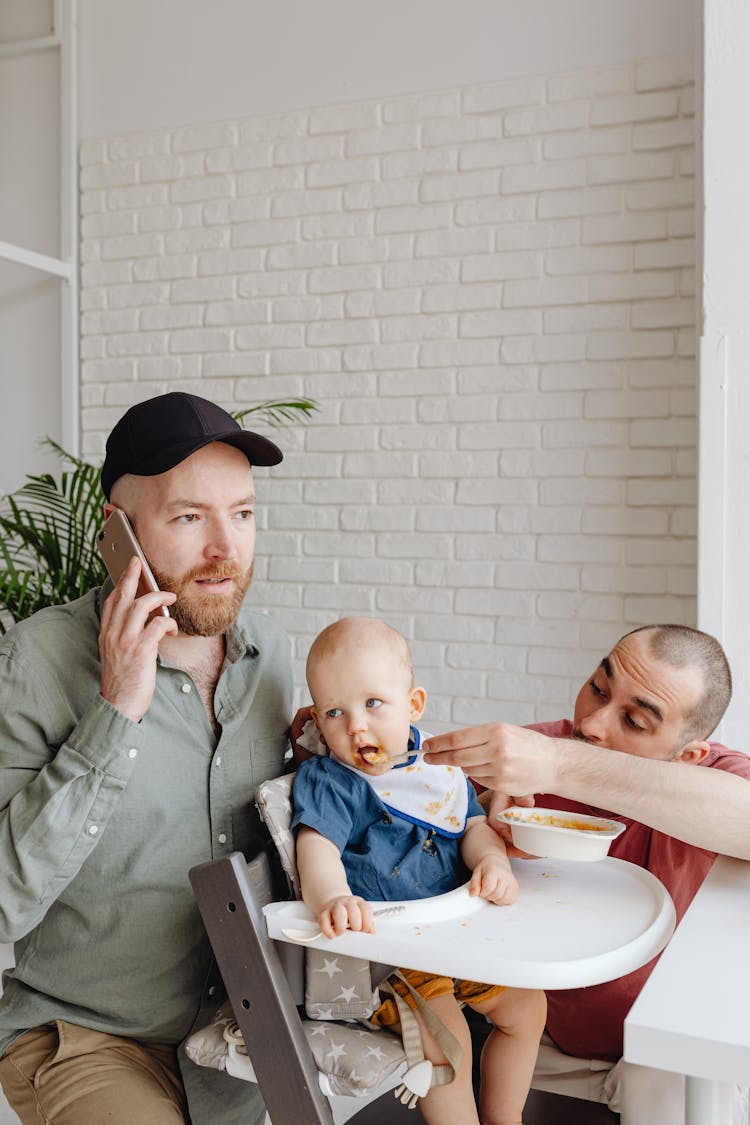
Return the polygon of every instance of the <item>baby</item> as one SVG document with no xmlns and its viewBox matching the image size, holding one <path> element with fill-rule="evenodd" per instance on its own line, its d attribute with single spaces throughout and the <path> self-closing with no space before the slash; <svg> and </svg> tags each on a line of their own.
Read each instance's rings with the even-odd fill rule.
<svg viewBox="0 0 750 1125">
<path fill-rule="evenodd" d="M 499 905 L 513 902 L 518 890 L 502 840 L 489 826 L 472 787 L 461 771 L 453 767 L 426 765 L 416 753 L 423 737 L 414 724 L 421 718 L 427 698 L 423 688 L 414 686 L 410 654 L 405 638 L 384 623 L 371 618 L 346 618 L 326 628 L 314 641 L 307 660 L 307 682 L 313 702 L 312 715 L 331 755 L 302 762 L 295 777 L 293 826 L 297 835 L 297 859 L 304 900 L 329 938 L 350 929 L 374 933 L 371 900 L 407 900 L 442 894 L 469 881 L 469 891 Z M 479 1124 L 520 1125 L 546 1014 L 545 993 L 438 977 L 406 969 L 404 975 L 463 1046 L 463 1062 L 452 1084 L 433 1087 L 419 1104 L 427 1125 Z M 470 1035 L 459 1000 L 486 1016 L 495 1025 L 482 1053 L 480 1117 L 477 1113 L 472 1090 Z M 386 999 L 371 1019 L 380 1026 L 398 1025 L 395 1001 Z M 426 1056 L 436 1063 L 445 1061 L 441 1051 L 420 1020 Z M 414 1007 L 407 991 L 397 979 L 393 986 Z"/>
</svg>

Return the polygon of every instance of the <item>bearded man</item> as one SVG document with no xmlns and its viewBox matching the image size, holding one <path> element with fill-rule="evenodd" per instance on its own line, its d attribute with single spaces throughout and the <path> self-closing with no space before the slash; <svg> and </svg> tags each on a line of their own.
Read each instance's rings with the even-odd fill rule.
<svg viewBox="0 0 750 1125">
<path fill-rule="evenodd" d="M 257 784 L 282 772 L 291 707 L 289 643 L 277 623 L 243 605 L 252 577 L 255 542 L 255 493 L 251 465 L 277 465 L 283 454 L 270 440 L 242 429 L 226 411 L 199 396 L 170 392 L 128 409 L 109 436 L 102 476 L 106 516 L 119 507 L 127 514 L 159 585 L 159 592 L 139 593 L 141 564 L 134 556 L 115 587 L 110 582 L 73 603 L 41 611 L 13 628 L 0 645 L 0 942 L 15 942 L 15 967 L 6 976 L 0 1007 L 0 1079 L 9 1102 L 24 1123 L 63 1125 L 251 1124 L 263 1118 L 258 1088 L 191 1065 L 177 1047 L 195 1026 L 205 1025 L 223 989 L 188 883 L 189 868 L 239 849 L 249 856 L 258 849 L 261 829 L 253 803 Z"/>
</svg>

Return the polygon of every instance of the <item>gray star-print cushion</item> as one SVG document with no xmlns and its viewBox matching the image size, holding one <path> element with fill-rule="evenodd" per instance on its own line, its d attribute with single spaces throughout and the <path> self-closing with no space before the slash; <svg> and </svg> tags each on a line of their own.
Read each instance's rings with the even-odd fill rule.
<svg viewBox="0 0 750 1125">
<path fill-rule="evenodd" d="M 403 1047 L 400 1039 L 386 1031 L 347 1024 L 312 1021 L 303 1021 L 305 1033 L 317 1066 L 326 1081 L 321 1084 L 325 1094 L 363 1096 L 376 1088 L 405 1062 Z"/>
<path fill-rule="evenodd" d="M 302 1024 L 313 1058 L 321 1076 L 321 1088 L 326 1095 L 367 1096 L 406 1062 L 401 1040 L 382 1029 L 366 1029 L 353 1024 L 332 1023 L 314 1020 L 303 1020 Z M 217 1014 L 212 1023 L 189 1037 L 185 1046 L 189 1058 L 198 1065 L 226 1071 L 230 1049 L 224 1034 L 227 1024 L 232 1025 L 235 1037 L 239 1034 L 230 1008 L 226 1004 Z M 230 1069 L 232 1077 L 255 1082 L 256 1078 L 242 1042 L 234 1046 Z"/>
<path fill-rule="evenodd" d="M 306 981 L 305 1006 L 308 1016 L 314 1019 L 367 1019 L 377 1008 L 379 1001 L 378 991 L 373 988 L 369 962 L 358 958 L 329 954 L 322 950 L 308 949 L 306 953 Z M 261 783 L 256 793 L 256 803 L 277 850 L 291 889 L 297 899 L 302 898 L 295 854 L 295 841 L 290 829 L 292 813 L 292 787 L 294 774 L 288 774 Z"/>
<path fill-rule="evenodd" d="M 261 783 L 256 792 L 255 800 L 260 815 L 267 827 L 277 851 L 291 891 L 295 898 L 301 899 L 301 890 L 296 861 L 295 842 L 290 828 L 292 815 L 292 786 L 295 774 L 291 773 Z"/>
</svg>

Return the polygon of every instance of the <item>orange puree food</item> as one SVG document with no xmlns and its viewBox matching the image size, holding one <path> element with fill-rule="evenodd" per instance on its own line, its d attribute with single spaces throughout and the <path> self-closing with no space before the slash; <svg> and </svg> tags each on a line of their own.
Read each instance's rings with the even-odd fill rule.
<svg viewBox="0 0 750 1125">
<path fill-rule="evenodd" d="M 531 824 L 572 829 L 581 831 L 600 832 L 606 832 L 611 830 L 611 826 L 606 824 L 593 824 L 585 821 L 548 815 L 508 813 L 506 815 L 508 820 Z"/>
<path fill-rule="evenodd" d="M 384 750 L 375 748 L 370 750 L 364 750 L 361 755 L 369 764 L 380 764 L 386 762 L 388 759 L 388 755 Z"/>
</svg>

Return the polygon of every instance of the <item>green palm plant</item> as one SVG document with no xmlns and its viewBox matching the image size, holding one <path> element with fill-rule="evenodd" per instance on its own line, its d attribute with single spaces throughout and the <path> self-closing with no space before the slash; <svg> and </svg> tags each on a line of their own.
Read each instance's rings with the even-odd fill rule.
<svg viewBox="0 0 750 1125">
<path fill-rule="evenodd" d="M 73 601 L 106 579 L 106 570 L 96 547 L 96 535 L 101 523 L 105 498 L 101 488 L 99 467 L 73 456 L 50 438 L 43 443 L 58 455 L 65 465 L 58 480 L 51 474 L 27 475 L 26 483 L 0 501 L 0 635 L 6 632 L 10 624 L 26 618 L 41 608 Z M 241 424 L 249 415 L 272 426 L 281 426 L 308 419 L 318 407 L 312 399 L 270 400 L 233 413 Z"/>
</svg>

